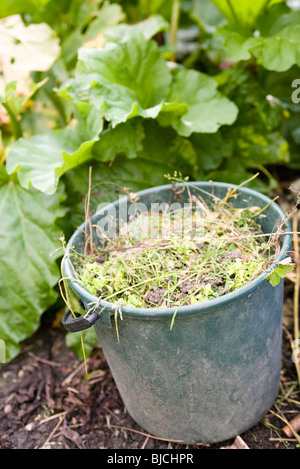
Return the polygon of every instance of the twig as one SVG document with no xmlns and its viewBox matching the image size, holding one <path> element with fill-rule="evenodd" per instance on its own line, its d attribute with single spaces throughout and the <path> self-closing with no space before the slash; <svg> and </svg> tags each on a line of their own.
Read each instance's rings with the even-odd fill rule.
<svg viewBox="0 0 300 469">
<path fill-rule="evenodd" d="M 61 425 L 62 424 L 64 419 L 65 419 L 65 415 L 63 416 L 61 416 L 58 423 L 57 424 L 50 434 L 47 439 L 44 443 L 40 449 L 45 449 L 45 447 L 51 440 L 51 439 L 55 433 Z"/>
<path fill-rule="evenodd" d="M 45 359 L 42 358 L 37 356 L 31 352 L 27 352 L 29 353 L 27 354 L 36 360 L 45 364 L 56 367 L 62 367 L 62 364 Z"/>
<path fill-rule="evenodd" d="M 230 449 L 228 450 L 236 449 L 240 450 L 241 449 L 250 449 L 243 439 L 238 435 L 235 439 L 232 445 L 224 447 L 219 448 L 223 450 L 226 449 Z"/>
<path fill-rule="evenodd" d="M 298 228 L 298 218 L 295 214 L 292 220 L 293 232 L 294 232 L 293 237 L 293 242 L 295 255 L 296 267 L 296 274 L 294 282 L 294 343 L 297 344 L 293 348 L 293 352 L 298 348 L 299 338 L 299 296 L 300 274 L 300 265 L 299 244 L 299 240 L 296 232 Z M 297 360 L 295 360 L 295 365 L 297 373 L 299 387 L 300 385 L 300 362 Z"/>
<path fill-rule="evenodd" d="M 108 408 L 106 406 L 102 407 L 107 411 L 115 418 L 120 422 L 122 420 Z"/>
<path fill-rule="evenodd" d="M 278 413 L 274 412 L 275 411 L 270 410 L 270 413 L 274 415 L 282 421 L 290 428 L 291 432 L 293 435 L 297 440 L 300 444 L 300 436 L 295 431 L 288 421 L 282 414 L 282 413 L 278 407 L 279 406 L 274 405 Z"/>
<path fill-rule="evenodd" d="M 230 238 L 223 237 L 219 238 L 220 241 L 227 240 L 231 240 L 249 238 L 260 238 L 268 236 L 273 236 L 292 235 L 296 235 L 300 234 L 300 232 L 296 231 L 297 232 L 291 231 L 293 232 L 279 232 L 267 233 L 263 233 L 255 235 L 242 235 L 234 237 L 228 237 Z"/>
<path fill-rule="evenodd" d="M 142 446 L 141 445 L 141 449 L 145 449 L 146 446 L 149 440 L 149 436 L 147 436 Z"/>
<path fill-rule="evenodd" d="M 77 368 L 70 373 L 61 384 L 64 386 L 70 383 L 75 375 L 81 371 L 81 370 L 85 365 L 85 363 L 83 361 Z"/>
<path fill-rule="evenodd" d="M 159 437 L 157 437 L 153 435 L 130 428 L 121 426 L 119 425 L 103 425 L 110 428 L 118 428 L 124 430 L 130 431 L 150 438 L 162 441 L 171 441 L 175 443 L 183 444 L 184 442 L 181 440 L 171 440 Z"/>
<path fill-rule="evenodd" d="M 90 167 L 89 170 L 89 183 L 88 202 L 88 213 L 89 217 L 90 233 L 90 253 L 92 257 L 93 255 L 93 241 L 91 221 L 90 214 L 90 201 L 92 182 L 92 167 Z"/>
<path fill-rule="evenodd" d="M 90 201 L 92 182 L 92 167 L 90 167 L 89 170 L 89 182 L 88 191 L 85 203 L 85 246 L 84 253 L 87 254 L 87 245 L 89 239 L 90 248 L 90 254 L 93 255 L 93 240 L 91 223 L 90 212 Z M 87 236 L 87 226 L 89 226 L 89 238 Z"/>
<path fill-rule="evenodd" d="M 39 422 L 38 426 L 39 426 L 50 421 L 61 417 L 66 416 L 67 412 L 65 411 L 63 412 L 62 412 L 58 414 L 53 415 L 44 419 Z"/>
</svg>

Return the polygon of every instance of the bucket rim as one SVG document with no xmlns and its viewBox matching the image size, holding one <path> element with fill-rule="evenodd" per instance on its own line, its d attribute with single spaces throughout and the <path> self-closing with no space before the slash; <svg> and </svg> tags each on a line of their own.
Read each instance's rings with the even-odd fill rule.
<svg viewBox="0 0 300 469">
<path fill-rule="evenodd" d="M 73 266 L 69 254 L 75 238 L 84 231 L 86 224 L 86 220 L 78 227 L 69 240 L 67 244 L 64 256 L 61 263 L 64 274 L 63 278 L 67 281 L 74 292 L 86 304 L 92 307 L 88 310 L 93 312 L 96 306 L 97 310 L 104 311 L 104 310 L 112 315 L 119 311 L 122 318 L 156 319 L 172 318 L 174 315 L 187 316 L 202 313 L 206 313 L 229 305 L 253 294 L 257 289 L 262 287 L 267 282 L 266 278 L 279 262 L 287 257 L 291 249 L 292 235 L 290 234 L 285 235 L 283 241 L 281 249 L 274 263 L 269 268 L 254 279 L 245 285 L 232 292 L 226 294 L 217 298 L 197 303 L 193 305 L 187 305 L 179 307 L 154 307 L 145 308 L 120 305 L 101 299 L 80 284 L 76 279 L 73 272 Z M 282 230 L 287 233 L 292 231 L 291 225 L 284 212 L 278 204 L 267 196 L 255 190 L 229 183 L 210 181 L 192 181 L 178 184 L 179 188 L 187 185 L 205 188 L 217 187 L 220 188 L 238 188 L 243 195 L 259 197 L 266 205 L 271 204 L 273 210 L 277 211 L 278 219 L 285 220 L 286 227 Z M 168 184 L 151 187 L 134 193 L 139 197 L 163 190 L 171 188 L 172 184 Z M 92 218 L 96 217 L 111 206 L 115 206 L 119 204 L 119 200 L 116 200 L 95 213 Z"/>
</svg>

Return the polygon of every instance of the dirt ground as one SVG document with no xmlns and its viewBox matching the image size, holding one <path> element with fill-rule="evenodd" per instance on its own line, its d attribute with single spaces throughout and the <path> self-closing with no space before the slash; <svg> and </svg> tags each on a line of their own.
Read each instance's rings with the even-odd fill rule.
<svg viewBox="0 0 300 469">
<path fill-rule="evenodd" d="M 215 449 L 232 446 L 234 440 L 212 445 L 183 446 L 153 437 L 135 423 L 125 409 L 101 349 L 95 349 L 88 361 L 88 379 L 85 375 L 84 363 L 65 345 L 65 334 L 62 328 L 43 323 L 38 332 L 29 340 L 24 343 L 22 352 L 16 359 L 2 367 L 0 377 L 0 449 L 165 449 Z M 291 357 L 289 332 L 292 322 L 292 286 L 287 281 L 284 314 L 284 323 L 281 388 L 277 401 L 264 420 L 242 435 L 237 443 L 252 449 L 294 449 L 300 446 L 295 436 L 288 438 L 283 431 L 285 420 L 290 421 L 300 413 L 299 390 L 296 383 L 296 372 Z"/>
</svg>

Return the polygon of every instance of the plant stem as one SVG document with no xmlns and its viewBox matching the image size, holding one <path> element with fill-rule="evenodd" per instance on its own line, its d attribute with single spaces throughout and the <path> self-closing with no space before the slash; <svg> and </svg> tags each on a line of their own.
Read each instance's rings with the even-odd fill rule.
<svg viewBox="0 0 300 469">
<path fill-rule="evenodd" d="M 14 113 L 10 107 L 7 103 L 2 103 L 2 105 L 6 110 L 11 120 L 11 129 L 14 137 L 17 141 L 21 136 L 22 138 L 22 132 L 21 125 Z"/>
<path fill-rule="evenodd" d="M 170 41 L 170 45 L 176 47 L 177 35 L 178 28 L 180 16 L 181 0 L 173 0 L 172 13 L 171 22 Z M 175 62 L 176 58 L 176 56 L 175 52 L 173 52 L 170 57 L 171 61 Z"/>
<path fill-rule="evenodd" d="M 232 3 L 231 5 L 231 0 L 226 0 L 228 6 L 234 19 L 236 23 L 236 24 L 240 24 L 239 18 L 238 17 L 234 9 Z"/>
<path fill-rule="evenodd" d="M 257 164 L 258 169 L 263 173 L 264 173 L 267 178 L 268 178 L 270 183 L 275 183 L 277 188 L 278 184 L 278 182 L 276 180 L 268 170 L 263 165 L 259 164 L 258 166 Z"/>
<path fill-rule="evenodd" d="M 5 163 L 6 159 L 6 154 L 4 150 L 2 138 L 2 133 L 0 129 L 0 165 Z"/>
<path fill-rule="evenodd" d="M 146 17 L 149 18 L 147 17 L 151 16 L 151 0 L 146 0 Z"/>
</svg>

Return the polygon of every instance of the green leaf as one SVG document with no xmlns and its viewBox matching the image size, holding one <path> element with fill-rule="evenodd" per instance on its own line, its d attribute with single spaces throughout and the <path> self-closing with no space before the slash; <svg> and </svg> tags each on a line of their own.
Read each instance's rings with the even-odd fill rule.
<svg viewBox="0 0 300 469">
<path fill-rule="evenodd" d="M 232 158 L 234 151 L 234 143 L 231 138 L 225 139 L 219 130 L 212 139 L 211 134 L 193 134 L 189 140 L 195 149 L 197 156 L 197 166 L 198 168 L 197 177 L 202 179 L 208 172 L 219 168 L 225 158 Z"/>
<path fill-rule="evenodd" d="M 228 56 L 228 60 L 230 60 L 234 62 L 238 62 L 244 60 L 248 60 L 251 58 L 251 54 L 249 50 L 249 41 L 251 41 L 252 37 L 249 38 L 249 32 L 242 27 L 238 25 L 229 24 L 222 27 L 218 28 L 217 35 L 223 39 L 223 45 L 226 50 Z"/>
<path fill-rule="evenodd" d="M 249 168 L 263 172 L 263 165 L 283 164 L 287 165 L 290 160 L 290 146 L 288 140 L 283 134 L 282 129 L 286 122 L 286 106 L 278 99 L 270 94 L 275 91 L 270 82 L 269 78 L 279 74 L 261 72 L 263 79 L 266 75 L 269 80 L 260 80 L 242 64 L 237 64 L 217 77 L 222 92 L 236 103 L 239 109 L 239 116 L 235 123 L 229 128 L 220 129 L 224 141 L 232 144 L 231 158 L 235 158 L 244 169 Z M 283 74 L 282 80 L 288 79 L 290 75 Z M 268 181 L 273 184 L 274 180 Z M 270 172 L 268 178 L 270 179 Z"/>
<path fill-rule="evenodd" d="M 188 151 L 185 147 L 184 141 L 186 141 L 177 135 L 178 140 L 170 152 L 170 144 L 172 138 L 176 137 L 176 133 L 170 129 L 161 129 L 163 133 L 155 132 L 154 128 L 146 129 L 146 136 L 144 142 L 144 148 L 135 159 L 128 159 L 123 155 L 119 155 L 114 159 L 113 163 L 108 164 L 95 161 L 92 164 L 92 188 L 91 204 L 90 208 L 91 212 L 95 212 L 99 204 L 111 202 L 118 199 L 119 195 L 123 195 L 129 192 L 134 192 L 152 187 L 170 183 L 164 176 L 169 173 L 173 174 L 175 170 L 180 171 L 186 176 L 191 168 L 181 155 L 195 154 L 191 146 Z M 84 221 L 85 213 L 84 203 L 82 203 L 88 191 L 88 184 L 89 164 L 84 164 L 77 170 L 72 170 L 65 174 L 64 179 L 69 200 L 75 201 L 71 211 L 72 217 L 72 223 L 75 228 Z M 146 123 L 155 126 L 160 127 L 154 122 L 151 121 Z M 156 139 L 151 138 L 154 134 Z M 163 146 L 159 145 L 165 141 Z M 126 188 L 126 193 L 122 190 Z M 190 145 L 188 141 L 186 145 Z"/>
<path fill-rule="evenodd" d="M 1 0 L 0 9 L 0 18 L 6 17 L 12 15 L 23 13 L 33 13 L 36 9 L 45 7 L 50 0 Z"/>
<path fill-rule="evenodd" d="M 276 286 L 280 283 L 281 280 L 281 277 L 275 272 L 277 271 L 273 271 L 268 277 L 266 277 L 274 288 Z"/>
<path fill-rule="evenodd" d="M 88 329 L 81 332 L 71 333 L 66 333 L 66 344 L 69 348 L 75 352 L 78 357 L 82 360 L 86 357 L 90 356 L 93 349 L 97 346 L 99 346 L 99 342 L 95 331 L 93 327 Z M 83 347 L 82 345 L 82 341 L 83 339 Z M 84 354 L 82 348 L 84 348 Z M 82 335 L 82 339 L 81 338 Z"/>
<path fill-rule="evenodd" d="M 127 42 L 132 36 L 138 33 L 143 35 L 146 40 L 148 40 L 158 33 L 169 29 L 169 24 L 162 16 L 158 15 L 153 15 L 145 20 L 135 24 L 131 25 L 124 23 L 112 28 L 107 29 L 105 32 L 105 37 L 106 41 L 111 41 L 119 43 Z"/>
<path fill-rule="evenodd" d="M 110 4 L 110 2 L 106 0 L 98 2 L 100 7 L 98 9 L 94 9 L 92 16 L 92 20 L 82 35 L 82 43 L 93 40 L 100 34 L 106 33 L 107 29 L 114 29 L 120 22 L 125 20 L 125 15 L 120 5 L 114 4 Z M 91 2 L 91 6 L 93 7 L 93 2 Z"/>
<path fill-rule="evenodd" d="M 135 158 L 140 150 L 143 149 L 142 142 L 145 136 L 141 118 L 137 117 L 132 119 L 113 128 L 109 128 L 101 133 L 99 142 L 96 142 L 93 148 L 93 154 L 96 158 L 98 160 L 103 162 L 110 161 L 117 155 L 121 153 L 125 154 L 129 158 Z"/>
<path fill-rule="evenodd" d="M 181 135 L 186 137 L 190 136 L 193 132 L 210 133 L 214 133 L 218 130 L 220 126 L 225 124 L 230 125 L 236 120 L 238 113 L 238 109 L 236 105 L 218 91 L 216 81 L 212 78 L 202 73 L 192 70 L 185 70 L 181 69 L 176 72 L 173 86 L 170 94 L 168 97 L 168 102 L 173 102 L 184 103 L 188 105 L 188 111 L 184 116 L 175 118 L 172 124 L 173 128 Z"/>
<path fill-rule="evenodd" d="M 222 22 L 223 18 L 220 12 L 210 0 L 192 0 L 192 6 L 191 17 L 197 20 L 201 27 L 211 31 L 211 28 L 216 26 Z"/>
<path fill-rule="evenodd" d="M 218 29 L 218 35 L 223 39 L 225 48 L 228 55 L 228 59 L 233 61 L 248 60 L 253 55 L 263 67 L 268 70 L 280 72 L 286 71 L 294 65 L 300 65 L 300 12 L 291 10 L 286 5 L 276 4 L 264 12 L 257 20 L 257 28 L 255 34 L 240 24 L 234 24 L 226 25 Z"/>
<path fill-rule="evenodd" d="M 103 124 L 101 116 L 94 110 L 88 106 L 80 105 L 80 117 L 78 123 L 77 128 L 68 128 L 61 130 L 55 130 L 46 134 L 33 136 L 30 140 L 20 139 L 14 144 L 8 155 L 6 165 L 8 173 L 11 174 L 16 171 L 21 185 L 25 188 L 32 186 L 42 192 L 49 194 L 54 193 L 57 187 L 59 179 L 64 173 L 92 158 L 92 147 L 97 140 Z"/>
<path fill-rule="evenodd" d="M 75 29 L 63 40 L 62 47 L 62 55 L 65 62 L 71 62 L 75 57 L 76 59 L 78 49 L 85 43 L 89 43 L 94 41 L 96 46 L 99 37 L 103 37 L 103 34 L 106 33 L 107 29 L 115 29 L 111 27 L 116 25 L 125 19 L 125 16 L 120 6 L 116 4 L 111 4 L 107 1 L 103 2 L 98 0 L 95 2 L 90 1 L 80 2 L 77 7 L 73 9 Z M 70 12 L 68 12 L 68 17 L 70 17 Z"/>
<path fill-rule="evenodd" d="M 4 167 L 0 164 L 0 255 L 1 259 L 0 268 L 0 337 L 5 340 L 7 347 L 8 359 L 15 357 L 20 350 L 19 343 L 31 335 L 38 328 L 41 315 L 55 300 L 57 296 L 53 289 L 60 276 L 59 270 L 55 260 L 60 253 L 53 253 L 60 245 L 59 238 L 61 234 L 55 225 L 56 218 L 64 216 L 64 211 L 59 207 L 63 197 L 61 191 L 50 197 L 33 190 L 25 190 L 13 179 L 9 179 Z"/>
<path fill-rule="evenodd" d="M 288 5 L 289 2 L 280 2 L 282 3 L 273 4 L 267 9 L 257 18 L 256 25 L 257 30 L 259 31 L 261 36 L 266 37 L 274 36 L 288 25 L 295 24 L 299 21 L 300 12 L 291 9 Z"/>
<path fill-rule="evenodd" d="M 131 159 L 137 158 L 136 164 L 139 168 L 142 160 L 147 168 L 151 163 L 153 164 L 152 173 L 156 174 L 158 169 L 161 173 L 160 166 L 162 163 L 165 169 L 164 175 L 167 172 L 180 171 L 186 175 L 190 174 L 197 164 L 197 158 L 195 149 L 189 140 L 180 136 L 171 128 L 162 128 L 153 120 L 143 120 L 139 118 L 133 119 L 124 124 L 120 124 L 116 128 L 102 133 L 99 142 L 96 143 L 93 149 L 93 156 L 99 161 L 108 161 L 122 154 Z M 126 159 L 119 157 L 111 168 L 127 167 Z M 135 164 L 135 159 L 132 163 L 127 162 L 130 167 Z M 140 135 L 140 139 L 136 141 L 137 135 Z"/>
<path fill-rule="evenodd" d="M 139 11 L 141 16 L 145 17 L 149 16 L 149 14 L 153 13 L 158 12 L 163 9 L 164 15 L 165 16 L 169 16 L 164 13 L 168 13 L 171 8 L 170 2 L 167 0 L 151 0 L 151 2 L 148 0 L 138 0 L 138 5 L 137 7 Z M 122 3 L 127 3 L 126 1 Z M 132 2 L 135 3 L 137 2 Z"/>
<path fill-rule="evenodd" d="M 278 266 L 265 278 L 268 279 L 272 286 L 276 286 L 280 283 L 281 279 L 285 278 L 288 271 L 289 272 L 290 272 L 294 270 L 295 266 L 294 264 L 289 262 L 290 258 L 288 258 L 286 264 L 283 263 L 278 265 Z"/>
<path fill-rule="evenodd" d="M 242 0 L 244 1 L 236 0 L 211 0 L 217 7 L 222 13 L 229 22 L 236 25 L 251 27 L 254 23 L 258 16 L 269 6 L 283 1 L 285 0 Z"/>
<path fill-rule="evenodd" d="M 250 168 L 257 168 L 261 165 L 280 164 L 280 163 L 287 164 L 290 159 L 288 142 L 282 136 L 281 132 L 277 131 L 271 132 L 266 130 L 265 134 L 262 133 L 260 128 L 254 125 L 242 126 L 242 125 L 236 128 L 231 128 L 228 137 L 233 139 L 235 144 L 235 153 L 239 155 L 243 161 L 244 166 Z"/>
<path fill-rule="evenodd" d="M 232 124 L 237 116 L 238 108 L 217 90 L 217 83 L 210 77 L 202 73 L 190 70 L 180 69 L 172 74 L 154 41 L 148 41 L 140 34 L 135 34 L 129 38 L 127 42 L 119 44 L 107 43 L 103 50 L 80 49 L 76 75 L 75 79 L 70 80 L 60 91 L 63 96 L 67 96 L 78 102 L 88 102 L 98 109 L 111 124 L 114 129 L 119 124 L 138 116 L 145 118 L 157 119 L 162 126 L 172 126 L 181 136 L 188 136 L 195 132 L 215 133 L 222 124 Z"/>
<path fill-rule="evenodd" d="M 211 181 L 228 182 L 239 185 L 241 181 L 245 181 L 252 177 L 253 175 L 243 163 L 244 163 L 242 159 L 237 157 L 233 154 L 231 158 L 226 158 L 218 168 L 218 169 L 210 172 L 206 172 L 204 176 L 204 180 Z M 256 177 L 249 185 L 249 187 L 260 192 L 265 193 L 267 192 L 266 186 L 264 182 Z"/>
<path fill-rule="evenodd" d="M 66 95 L 76 101 L 90 102 L 111 122 L 113 127 L 122 122 L 139 115 L 146 118 L 156 118 L 162 108 L 162 101 L 169 91 L 171 80 L 171 74 L 155 42 L 146 40 L 142 34 L 135 34 L 126 42 L 121 44 L 109 43 L 101 50 L 83 48 L 79 50 L 79 61 L 77 66 L 75 79 L 69 81 L 61 91 L 62 96 Z"/>
<path fill-rule="evenodd" d="M 189 108 L 187 104 L 185 103 L 181 103 L 173 102 L 167 103 L 163 102 L 161 105 L 160 111 L 157 117 L 157 121 L 158 121 L 160 125 L 164 127 L 172 125 L 174 121 L 175 120 L 182 117 L 183 116 L 188 113 Z"/>
<path fill-rule="evenodd" d="M 295 81 L 299 79 L 299 67 L 295 66 L 285 72 L 280 73 L 276 72 L 270 72 L 265 74 L 264 79 L 264 87 L 270 95 L 274 96 L 281 101 L 284 105 L 285 109 L 290 109 L 288 110 L 295 111 L 300 110 L 300 106 L 292 102 L 291 97 L 291 90 L 293 93 L 294 90 L 291 86 Z M 295 120 L 295 124 L 300 122 L 297 117 Z"/>
<path fill-rule="evenodd" d="M 169 183 L 165 175 L 179 171 L 185 176 L 191 176 L 197 169 L 197 157 L 195 148 L 188 139 L 181 137 L 171 128 L 161 128 L 155 120 L 143 120 L 143 132 L 142 149 L 138 150 L 134 158 L 129 159 L 119 152 L 110 164 L 92 161 L 92 184 L 91 211 L 95 212 L 99 203 L 106 203 L 117 199 L 119 195 L 132 191 L 142 190 L 147 188 Z M 72 200 L 74 204 L 71 209 L 72 221 L 74 228 L 83 222 L 85 214 L 84 204 L 82 203 L 88 191 L 89 169 L 90 164 L 85 164 L 76 170 L 72 170 L 65 174 L 64 178 L 68 194 L 68 200 Z M 100 161 L 104 157 L 101 151 L 100 140 L 93 149 L 94 158 Z M 134 155 L 134 145 L 128 150 Z M 126 192 L 122 191 L 125 186 L 129 190 Z M 114 133 L 121 125 L 113 130 Z M 116 148 L 114 143 L 112 148 Z"/>
<path fill-rule="evenodd" d="M 276 274 L 281 278 L 285 278 L 286 274 L 286 271 L 279 267 L 277 268 L 276 269 Z"/>
<path fill-rule="evenodd" d="M 9 82 L 5 87 L 5 91 L 4 100 L 9 106 L 11 110 L 14 114 L 16 116 L 21 113 L 24 108 L 32 96 L 47 82 L 47 78 L 38 83 L 32 83 L 28 86 L 27 93 L 18 93 L 17 86 L 17 81 Z"/>
<path fill-rule="evenodd" d="M 250 43 L 249 42 L 250 49 L 253 54 L 266 69 L 282 72 L 287 70 L 296 64 L 300 67 L 300 23 L 296 24 L 293 24 L 286 27 L 279 31 L 276 35 L 269 37 L 263 37 L 252 39 Z"/>
<path fill-rule="evenodd" d="M 295 267 L 295 264 L 291 263 L 285 264 L 283 262 L 281 263 L 280 263 L 278 268 L 282 271 L 286 272 L 285 273 L 293 271 Z"/>
<path fill-rule="evenodd" d="M 145 137 L 143 141 L 143 149 L 138 153 L 138 157 L 153 163 L 156 167 L 157 164 L 163 163 L 166 168 L 167 172 L 181 171 L 186 176 L 190 175 L 193 169 L 196 169 L 197 161 L 197 155 L 194 147 L 190 140 L 179 135 L 171 128 L 163 128 L 155 121 L 145 119 L 144 124 Z M 152 170 L 155 175 L 156 168 L 153 168 Z"/>
</svg>

